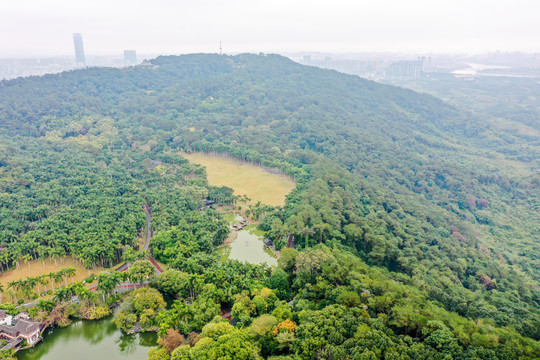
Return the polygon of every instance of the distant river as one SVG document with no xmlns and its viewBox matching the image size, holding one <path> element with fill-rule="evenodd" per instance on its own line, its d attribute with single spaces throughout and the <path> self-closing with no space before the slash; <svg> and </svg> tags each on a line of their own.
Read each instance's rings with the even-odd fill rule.
<svg viewBox="0 0 540 360">
<path fill-rule="evenodd" d="M 44 338 L 36 347 L 16 353 L 19 360 L 97 360 L 120 359 L 147 360 L 150 347 L 156 346 L 157 338 L 157 333 L 148 333 L 132 335 L 126 335 L 116 328 L 112 322 L 113 316 L 104 319 L 95 321 L 76 321 L 66 328 L 50 328 L 45 331 Z"/>
</svg>

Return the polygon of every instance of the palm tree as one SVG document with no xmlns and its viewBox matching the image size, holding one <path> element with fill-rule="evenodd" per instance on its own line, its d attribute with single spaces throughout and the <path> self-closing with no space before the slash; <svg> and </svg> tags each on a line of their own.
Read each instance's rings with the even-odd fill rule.
<svg viewBox="0 0 540 360">
<path fill-rule="evenodd" d="M 64 249 L 64 248 L 61 247 L 57 250 L 55 249 L 62 265 L 64 264 L 66 253 Z"/>
<path fill-rule="evenodd" d="M 57 264 L 58 252 L 56 248 L 53 248 L 51 252 L 52 257 L 54 260 L 56 268 L 58 266 Z"/>
<path fill-rule="evenodd" d="M 71 292 L 70 289 L 64 287 L 60 287 L 54 291 L 53 300 L 57 302 L 62 302 L 68 299 Z"/>
<path fill-rule="evenodd" d="M 98 288 L 103 294 L 103 301 L 105 301 L 105 293 L 109 294 L 121 281 L 121 277 L 119 273 L 115 271 L 111 272 L 105 272 L 101 273 L 98 277 Z"/>
<path fill-rule="evenodd" d="M 39 277 L 39 281 L 45 288 L 45 292 L 47 292 L 47 285 L 49 282 L 48 275 L 43 275 Z"/>
<path fill-rule="evenodd" d="M 194 300 L 196 293 L 202 285 L 203 281 L 200 275 L 192 274 L 188 279 L 188 289 L 190 294 L 190 298 Z"/>
<path fill-rule="evenodd" d="M 81 301 L 94 302 L 96 299 L 97 301 L 97 295 L 93 292 L 89 290 L 85 287 L 81 287 L 76 290 L 76 293 Z"/>
<path fill-rule="evenodd" d="M 2 303 L 2 297 L 4 290 L 4 285 L 2 284 L 0 284 L 0 303 Z"/>
<path fill-rule="evenodd" d="M 29 282 L 26 280 L 21 280 L 23 279 L 19 280 L 19 288 L 23 299 L 25 299 L 27 296 L 29 291 L 28 290 Z"/>
<path fill-rule="evenodd" d="M 38 294 L 39 292 L 39 282 L 37 277 L 27 277 L 26 282 L 26 286 L 27 290 L 33 291 L 34 288 L 37 284 L 38 288 Z"/>
<path fill-rule="evenodd" d="M 53 275 L 55 282 L 59 283 L 60 282 L 63 280 L 64 276 L 62 273 L 62 271 L 57 271 L 59 272 L 53 273 Z M 60 285 L 59 286 L 60 288 Z"/>
<path fill-rule="evenodd" d="M 46 275 L 52 282 L 52 290 L 54 290 L 55 286 L 54 287 L 55 278 L 55 274 L 52 272 Z"/>
<path fill-rule="evenodd" d="M 62 268 L 58 273 L 62 276 L 62 278 L 65 282 L 65 286 L 69 285 L 67 283 L 67 274 L 66 270 L 67 270 L 66 268 Z"/>
<path fill-rule="evenodd" d="M 42 262 L 43 268 L 45 268 L 45 259 L 47 256 L 47 248 L 43 246 L 39 246 L 38 249 L 38 254 L 39 258 Z"/>
<path fill-rule="evenodd" d="M 16 248 L 13 248 L 11 254 L 12 259 L 16 264 L 16 268 L 19 269 L 20 269 L 20 260 L 22 256 L 20 249 Z"/>
<path fill-rule="evenodd" d="M 184 301 L 174 301 L 173 306 L 172 304 L 173 312 L 174 314 L 175 312 L 180 322 L 178 323 L 187 323 L 190 314 L 190 310 L 189 308 Z"/>
<path fill-rule="evenodd" d="M 12 303 L 14 303 L 14 298 L 16 303 L 17 300 L 16 293 L 13 288 L 9 288 L 9 286 L 6 291 L 7 294 L 10 295 Z"/>
<path fill-rule="evenodd" d="M 25 281 L 22 279 L 20 279 L 16 281 L 16 285 L 15 286 L 17 290 L 17 291 L 21 291 L 24 287 L 25 285 Z"/>
<path fill-rule="evenodd" d="M 71 277 L 72 281 L 72 285 L 74 282 L 74 276 L 75 276 L 77 271 L 76 270 L 75 268 L 67 268 L 66 267 L 65 272 L 66 277 Z"/>
<path fill-rule="evenodd" d="M 7 265 L 8 265 L 10 259 L 10 255 L 8 251 L 7 250 L 5 251 L 0 252 L 0 265 L 2 266 L 2 270 L 4 270 L 4 265 L 5 265 L 7 269 Z"/>
<path fill-rule="evenodd" d="M 30 254 L 26 254 L 22 257 L 23 259 L 23 260 L 27 262 L 29 269 L 31 269 L 30 262 L 30 261 L 32 258 Z"/>
<path fill-rule="evenodd" d="M 10 292 L 13 300 L 13 298 L 15 298 L 15 301 L 17 301 L 17 294 L 19 290 L 21 285 L 21 281 L 19 280 L 14 280 L 8 283 L 8 291 L 11 290 Z"/>
<path fill-rule="evenodd" d="M 8 288 L 7 286 L 8 290 L 10 288 L 15 288 L 16 286 L 16 280 L 14 280 L 9 282 L 8 283 Z"/>
<path fill-rule="evenodd" d="M 122 279 L 121 275 L 118 272 L 114 271 L 111 274 L 110 279 L 112 286 L 113 290 L 115 290 L 117 286 L 121 283 Z"/>
<path fill-rule="evenodd" d="M 140 283 L 149 277 L 153 275 L 156 271 L 154 267 L 149 261 L 145 260 L 139 260 L 132 265 L 128 272 L 130 277 L 131 281 Z"/>
<path fill-rule="evenodd" d="M 130 275 L 128 271 L 122 271 L 124 272 L 120 272 L 119 274 L 122 282 L 128 282 L 128 286 L 131 285 L 130 276 Z"/>
<path fill-rule="evenodd" d="M 54 252 L 53 248 L 49 247 L 46 248 L 46 254 L 48 255 L 46 255 L 49 259 L 49 263 L 52 264 L 52 260 Z"/>
<path fill-rule="evenodd" d="M 122 255 L 122 260 L 127 263 L 129 264 L 138 258 L 138 253 L 136 250 L 129 246 L 126 246 L 126 247 Z"/>
<path fill-rule="evenodd" d="M 56 304 L 55 305 L 54 301 L 48 300 L 39 300 L 37 303 L 37 307 L 40 311 L 41 310 L 49 312 L 53 309 Z"/>
</svg>

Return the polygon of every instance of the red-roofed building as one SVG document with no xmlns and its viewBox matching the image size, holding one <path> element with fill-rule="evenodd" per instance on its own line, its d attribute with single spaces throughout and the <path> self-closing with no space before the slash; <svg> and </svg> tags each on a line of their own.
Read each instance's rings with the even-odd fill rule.
<svg viewBox="0 0 540 360">
<path fill-rule="evenodd" d="M 12 341 L 18 339 L 24 339 L 29 345 L 33 345 L 39 340 L 41 327 L 42 324 L 23 317 L 18 317 L 11 321 L 2 322 L 0 325 L 0 337 L 1 337 L 9 341 Z"/>
</svg>

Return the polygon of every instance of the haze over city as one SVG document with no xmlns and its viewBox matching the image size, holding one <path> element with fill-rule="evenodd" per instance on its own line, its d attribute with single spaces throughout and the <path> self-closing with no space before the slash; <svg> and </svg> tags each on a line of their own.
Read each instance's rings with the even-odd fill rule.
<svg viewBox="0 0 540 360">
<path fill-rule="evenodd" d="M 538 0 L 3 0 L 0 15 L 0 360 L 97 359 L 163 360 L 298 360 L 331 359 L 540 360 L 540 5 Z"/>
<path fill-rule="evenodd" d="M 4 3 L 0 15 L 0 57 L 45 57 L 73 55 L 72 33 L 83 33 L 86 53 L 94 55 L 116 54 L 125 49 L 137 49 L 138 53 L 169 54 L 196 52 L 218 52 L 221 39 L 224 52 L 290 52 L 294 51 L 361 52 L 383 51 L 398 52 L 456 52 L 477 53 L 496 50 L 534 52 L 540 52 L 540 24 L 537 18 L 540 8 L 539 2 L 532 0 L 502 1 L 481 0 L 472 2 L 467 0 L 441 1 L 414 0 L 405 2 L 389 0 L 377 1 L 275 1 L 173 1 L 169 0 L 145 1 L 79 1 L 57 0 L 47 1 L 26 0 Z"/>
</svg>

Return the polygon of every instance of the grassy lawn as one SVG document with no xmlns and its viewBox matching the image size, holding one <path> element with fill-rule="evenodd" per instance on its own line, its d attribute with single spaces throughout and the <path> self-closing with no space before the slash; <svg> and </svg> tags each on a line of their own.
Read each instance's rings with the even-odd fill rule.
<svg viewBox="0 0 540 360">
<path fill-rule="evenodd" d="M 225 212 L 222 214 L 224 219 L 230 224 L 232 224 L 234 221 L 236 217 L 235 213 L 233 212 Z"/>
<path fill-rule="evenodd" d="M 209 183 L 218 186 L 227 186 L 233 189 L 236 195 L 246 195 L 254 202 L 261 201 L 261 203 L 274 206 L 283 206 L 285 202 L 285 196 L 294 189 L 295 183 L 288 177 L 267 172 L 260 167 L 226 158 L 200 153 L 194 153 L 190 154 L 183 154 L 190 162 L 205 165 Z"/>
<path fill-rule="evenodd" d="M 54 261 L 50 262 L 49 260 L 45 260 L 45 265 L 44 267 L 42 261 L 31 261 L 29 267 L 28 263 L 22 263 L 19 269 L 13 269 L 0 274 L 0 282 L 4 287 L 4 292 L 3 301 L 9 301 L 5 290 L 7 289 L 8 283 L 15 280 L 24 279 L 28 277 L 35 277 L 53 272 L 56 272 L 63 268 L 67 268 L 71 267 L 76 269 L 76 274 L 74 277 L 75 281 L 83 280 L 93 273 L 97 275 L 106 269 L 97 266 L 96 269 L 87 269 L 81 264 L 76 262 L 70 257 L 64 257 L 63 265 L 58 258 L 56 266 Z M 48 285 L 48 289 L 51 290 L 51 285 Z M 67 280 L 71 284 L 71 278 Z M 61 284 L 65 285 L 64 282 Z"/>
</svg>

